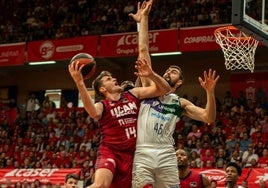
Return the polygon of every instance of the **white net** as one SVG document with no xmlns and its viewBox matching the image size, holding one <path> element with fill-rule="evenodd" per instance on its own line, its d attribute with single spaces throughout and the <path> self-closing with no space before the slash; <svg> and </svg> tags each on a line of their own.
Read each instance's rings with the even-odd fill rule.
<svg viewBox="0 0 268 188">
<path fill-rule="evenodd" d="M 234 27 L 232 26 L 226 26 L 228 27 L 223 27 L 216 29 L 214 33 L 216 40 L 216 41 L 221 47 L 224 54 L 225 62 L 225 66 L 227 70 L 245 69 L 250 71 L 253 72 L 254 70 L 255 54 L 259 41 L 258 41 L 251 37 L 246 35 L 244 32 L 240 31 Z"/>
</svg>

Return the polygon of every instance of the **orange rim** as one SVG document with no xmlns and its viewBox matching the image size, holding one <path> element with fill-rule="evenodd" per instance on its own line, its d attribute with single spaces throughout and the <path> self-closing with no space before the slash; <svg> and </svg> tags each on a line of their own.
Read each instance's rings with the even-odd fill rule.
<svg viewBox="0 0 268 188">
<path fill-rule="evenodd" d="M 240 31 L 239 29 L 231 25 L 232 26 L 226 26 L 218 28 L 214 30 L 214 35 L 218 34 L 216 33 L 221 33 L 223 31 L 229 30 L 236 31 Z M 239 37 L 240 42 L 241 41 L 250 40 L 257 40 L 250 36 L 247 37 Z M 228 38 L 229 40 L 233 40 L 238 39 L 237 37 L 233 37 L 225 36 L 222 34 L 221 35 L 225 37 L 223 38 Z"/>
</svg>

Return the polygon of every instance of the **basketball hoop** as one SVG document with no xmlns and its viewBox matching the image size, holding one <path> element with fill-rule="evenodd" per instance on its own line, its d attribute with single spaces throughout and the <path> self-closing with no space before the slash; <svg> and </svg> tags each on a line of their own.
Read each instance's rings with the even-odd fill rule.
<svg viewBox="0 0 268 188">
<path fill-rule="evenodd" d="M 259 41 L 247 35 L 233 26 L 227 26 L 216 29 L 214 32 L 214 36 L 215 34 L 216 41 L 221 47 L 224 54 L 225 62 L 225 66 L 227 70 L 243 69 L 250 70 L 252 73 L 254 70 L 254 65 L 256 48 L 257 48 Z"/>
</svg>

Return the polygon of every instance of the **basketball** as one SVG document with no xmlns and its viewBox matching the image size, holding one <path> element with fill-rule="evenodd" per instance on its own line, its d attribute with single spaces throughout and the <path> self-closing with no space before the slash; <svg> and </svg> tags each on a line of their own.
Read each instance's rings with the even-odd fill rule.
<svg viewBox="0 0 268 188">
<path fill-rule="evenodd" d="M 81 71 L 82 75 L 84 80 L 88 79 L 95 73 L 96 65 L 95 59 L 90 54 L 84 53 L 78 53 L 80 54 L 76 54 L 71 60 L 70 63 L 74 62 L 74 61 L 78 63 L 79 61 L 80 66 L 83 65 L 84 65 L 84 66 Z"/>
</svg>

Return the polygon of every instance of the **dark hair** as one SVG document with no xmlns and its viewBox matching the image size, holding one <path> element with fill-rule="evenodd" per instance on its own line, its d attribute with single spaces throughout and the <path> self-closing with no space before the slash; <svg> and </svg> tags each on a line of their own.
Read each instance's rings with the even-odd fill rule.
<svg viewBox="0 0 268 188">
<path fill-rule="evenodd" d="M 99 90 L 99 89 L 102 85 L 102 83 L 101 79 L 105 76 L 111 76 L 111 73 L 107 71 L 102 71 L 99 75 L 93 82 L 92 86 L 97 94 L 100 96 L 104 96 Z"/>
<path fill-rule="evenodd" d="M 65 178 L 65 183 L 67 183 L 68 179 L 72 178 L 76 180 L 79 180 L 79 177 L 75 174 L 69 173 L 71 174 L 67 174 Z"/>
<path fill-rule="evenodd" d="M 183 82 L 184 81 L 184 77 L 182 71 L 182 70 L 179 66 L 175 65 L 172 65 L 168 68 L 174 68 L 178 70 L 179 70 L 180 74 L 180 78 Z"/>
<path fill-rule="evenodd" d="M 232 167 L 236 168 L 238 174 L 240 177 L 242 173 L 242 169 L 240 165 L 234 162 L 229 162 L 226 166 L 226 168 L 224 169 L 226 169 L 231 166 Z"/>
</svg>

